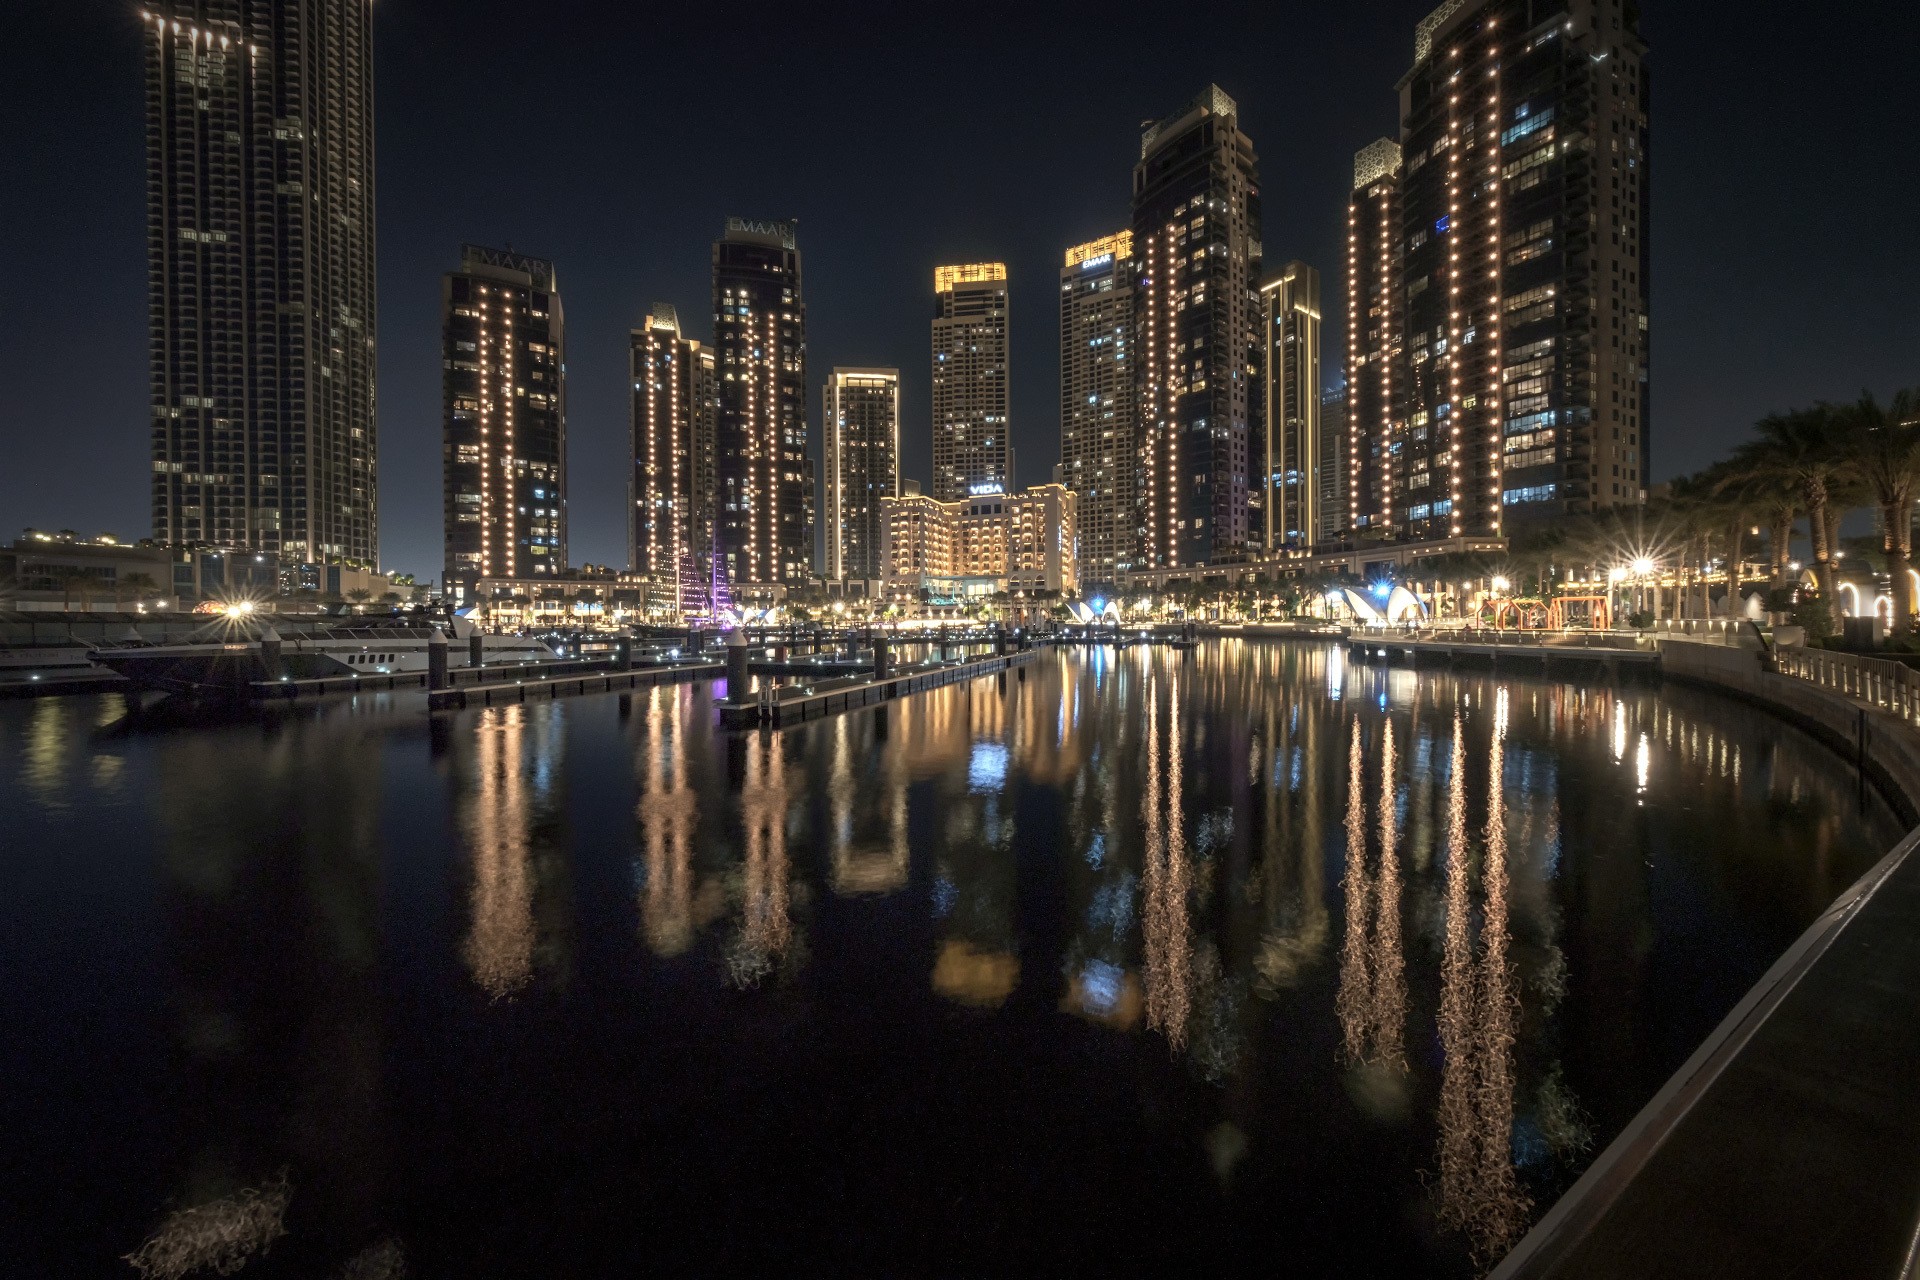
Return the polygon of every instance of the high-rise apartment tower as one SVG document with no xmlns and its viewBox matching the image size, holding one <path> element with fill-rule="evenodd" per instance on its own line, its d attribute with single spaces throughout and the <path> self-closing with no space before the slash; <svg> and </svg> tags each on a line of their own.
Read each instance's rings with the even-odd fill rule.
<svg viewBox="0 0 1920 1280">
<path fill-rule="evenodd" d="M 629 569 L 645 576 L 662 599 L 673 600 L 680 614 L 702 611 L 707 591 L 714 534 L 716 370 L 714 349 L 682 334 L 675 307 L 656 303 L 648 320 L 630 331 L 631 435 L 633 466 L 630 481 L 629 528 Z"/>
<path fill-rule="evenodd" d="M 1405 376 L 1402 360 L 1405 298 L 1400 269 L 1400 145 L 1383 137 L 1356 154 L 1347 221 L 1347 258 L 1346 459 L 1349 471 L 1345 528 L 1353 533 L 1372 528 L 1393 529 L 1393 495 L 1414 492 L 1431 515 L 1437 486 L 1444 486 L 1446 471 L 1434 474 L 1434 444 L 1429 431 L 1403 437 L 1399 431 Z"/>
<path fill-rule="evenodd" d="M 153 0 L 142 13 L 145 26 L 152 519 L 158 540 L 278 554 L 283 560 L 377 564 L 373 102 L 370 0 Z"/>
<path fill-rule="evenodd" d="M 1320 415 L 1320 457 L 1323 462 L 1318 475 L 1318 524 L 1314 539 L 1316 544 L 1330 544 L 1340 540 L 1348 528 L 1348 489 L 1352 472 L 1348 464 L 1347 401 L 1345 387 L 1322 393 Z"/>
<path fill-rule="evenodd" d="M 458 603 L 470 603 L 474 584 L 481 578 L 527 578 L 564 573 L 568 568 L 564 321 L 552 263 L 510 251 L 463 245 L 459 269 L 443 277 L 443 494 L 445 589 Z"/>
<path fill-rule="evenodd" d="M 1416 27 L 1414 67 L 1400 82 L 1403 158 L 1397 178 L 1399 252 L 1395 291 L 1404 302 L 1399 399 L 1389 431 L 1394 475 L 1365 501 L 1394 532 L 1407 537 L 1504 534 L 1527 522 L 1643 502 L 1649 458 L 1648 85 L 1634 0 L 1449 0 Z"/>
<path fill-rule="evenodd" d="M 1004 263 L 982 263 L 936 267 L 931 372 L 934 479 L 934 499 L 951 502 L 971 494 L 1007 491 L 1013 485 L 1013 449 L 1010 435 L 1008 282 Z"/>
<path fill-rule="evenodd" d="M 1250 538 L 1250 452 L 1259 407 L 1261 226 L 1257 157 L 1239 123 L 1235 101 L 1211 85 L 1186 108 L 1145 130 L 1133 179 L 1133 248 L 1141 269 L 1135 309 L 1137 391 L 1141 426 L 1143 540 L 1137 562 L 1150 569 L 1193 565 L 1246 549 Z"/>
<path fill-rule="evenodd" d="M 1260 509 L 1266 522 L 1261 541 L 1266 548 L 1307 547 L 1321 540 L 1320 475 L 1334 464 L 1321 452 L 1321 284 L 1318 270 L 1294 260 L 1262 288 L 1263 385 L 1260 478 L 1266 487 Z"/>
<path fill-rule="evenodd" d="M 803 585 L 812 573 L 814 533 L 813 464 L 808 452 L 805 325 L 800 256 L 791 222 L 731 218 L 713 250 L 716 393 L 716 580 L 735 585 Z"/>
<path fill-rule="evenodd" d="M 881 552 L 883 526 L 880 499 L 899 495 L 899 371 L 891 368 L 834 368 L 824 388 L 824 494 L 825 516 L 824 577 L 830 580 L 878 581 L 883 575 Z"/>
<path fill-rule="evenodd" d="M 1077 495 L 1080 580 L 1083 585 L 1112 585 L 1117 573 L 1132 568 L 1137 548 L 1139 454 L 1133 360 L 1133 333 L 1136 268 L 1131 231 L 1123 231 L 1068 249 L 1060 279 L 1060 304 L 1062 461 L 1057 478 Z"/>
</svg>

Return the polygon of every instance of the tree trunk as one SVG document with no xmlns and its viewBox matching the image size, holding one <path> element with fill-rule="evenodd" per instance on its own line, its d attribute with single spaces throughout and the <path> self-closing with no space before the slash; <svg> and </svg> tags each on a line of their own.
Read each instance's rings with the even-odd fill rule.
<svg viewBox="0 0 1920 1280">
<path fill-rule="evenodd" d="M 1739 571 L 1744 549 L 1745 518 L 1735 518 L 1730 525 L 1726 563 L 1727 593 L 1725 605 L 1725 615 L 1730 621 L 1738 616 L 1740 603 Z"/>
<path fill-rule="evenodd" d="M 1703 532 L 1701 537 L 1698 586 L 1699 602 L 1698 616 L 1704 619 L 1712 619 L 1710 574 L 1713 546 L 1711 533 Z"/>
<path fill-rule="evenodd" d="M 1833 557 L 1841 513 L 1830 510 L 1824 485 L 1808 490 L 1810 541 L 1817 587 L 1831 627 L 1838 628 L 1837 576 Z"/>
<path fill-rule="evenodd" d="M 1886 550 L 1893 613 L 1892 631 L 1903 634 L 1912 630 L 1914 603 L 1913 579 L 1909 571 L 1911 552 L 1910 502 L 1904 494 L 1897 503 L 1888 503 L 1883 512 L 1883 546 Z"/>
<path fill-rule="evenodd" d="M 1793 521 L 1790 516 L 1786 518 L 1775 517 L 1769 532 L 1772 567 L 1771 586 L 1777 590 L 1787 587 L 1787 579 Z"/>
</svg>

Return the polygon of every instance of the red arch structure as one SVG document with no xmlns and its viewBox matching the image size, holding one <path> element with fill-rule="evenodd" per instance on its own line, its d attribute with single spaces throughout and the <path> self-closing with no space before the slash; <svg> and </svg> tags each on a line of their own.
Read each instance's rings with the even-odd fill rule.
<svg viewBox="0 0 1920 1280">
<path fill-rule="evenodd" d="M 1550 610 L 1541 600 L 1530 598 L 1502 597 L 1484 602 L 1481 611 L 1481 624 L 1500 630 L 1509 629 L 1542 629 L 1549 624 Z"/>
<path fill-rule="evenodd" d="M 1604 595 L 1572 595 L 1556 597 L 1551 603 L 1549 623 L 1555 630 L 1578 624 L 1598 629 L 1608 629 L 1611 624 L 1608 597 Z M 1584 619 L 1570 620 L 1582 607 L 1585 611 Z M 1575 610 L 1569 610 L 1568 606 L 1575 606 Z"/>
</svg>

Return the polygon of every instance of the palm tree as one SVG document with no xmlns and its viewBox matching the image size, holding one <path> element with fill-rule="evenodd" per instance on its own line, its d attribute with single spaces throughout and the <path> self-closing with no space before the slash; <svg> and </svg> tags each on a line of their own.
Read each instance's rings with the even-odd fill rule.
<svg viewBox="0 0 1920 1280">
<path fill-rule="evenodd" d="M 1888 406 L 1882 406 L 1869 392 L 1844 412 L 1846 450 L 1848 458 L 1880 512 L 1882 546 L 1886 557 L 1896 632 L 1911 630 L 1915 596 L 1909 570 L 1912 547 L 1913 506 L 1916 492 L 1920 490 L 1920 390 L 1910 389 L 1897 392 Z"/>
<path fill-rule="evenodd" d="M 75 567 L 62 567 L 53 574 L 63 593 L 63 609 L 71 612 L 74 594 L 78 594 L 81 601 L 81 612 L 89 611 L 91 598 L 98 583 L 97 579 L 83 568 Z"/>
<path fill-rule="evenodd" d="M 1797 487 L 1800 505 L 1807 516 L 1814 571 L 1822 600 L 1831 608 L 1836 589 L 1834 566 L 1838 527 L 1849 503 L 1857 496 L 1857 472 L 1848 442 L 1847 410 L 1822 402 L 1808 409 L 1770 415 L 1755 425 L 1759 437 L 1734 452 L 1733 468 L 1754 477 L 1769 476 Z"/>
<path fill-rule="evenodd" d="M 345 593 L 347 597 L 354 605 L 357 614 L 367 601 L 371 599 L 372 594 L 367 588 L 353 588 Z"/>
<path fill-rule="evenodd" d="M 119 585 L 129 590 L 136 605 L 143 603 L 148 599 L 158 594 L 158 585 L 152 577 L 144 573 L 134 573 L 119 580 Z"/>
<path fill-rule="evenodd" d="M 1722 506 L 1728 537 L 1728 586 L 1727 617 L 1734 617 L 1738 606 L 1738 566 L 1742 556 L 1745 530 L 1751 523 L 1758 521 L 1767 529 L 1771 587 L 1777 590 L 1789 587 L 1792 534 L 1803 508 L 1804 487 L 1792 472 L 1765 460 L 1761 451 L 1744 445 L 1748 453 L 1712 466 L 1703 475 L 1712 477 L 1712 487 Z"/>
</svg>

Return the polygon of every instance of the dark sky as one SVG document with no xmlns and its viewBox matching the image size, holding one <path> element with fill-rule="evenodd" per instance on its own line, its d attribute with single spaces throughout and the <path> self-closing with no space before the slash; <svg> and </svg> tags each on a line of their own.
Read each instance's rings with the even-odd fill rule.
<svg viewBox="0 0 1920 1280">
<path fill-rule="evenodd" d="M 1412 28 L 1430 0 L 1166 6 L 1144 27 L 1120 7 L 1020 5 L 660 5 L 641 0 L 377 0 L 381 522 L 384 566 L 439 574 L 439 280 L 463 241 L 503 244 L 556 261 L 567 317 L 573 561 L 624 560 L 625 331 L 656 299 L 674 302 L 695 336 L 710 336 L 708 249 L 727 215 L 798 218 L 804 259 L 812 398 L 832 365 L 896 365 L 903 369 L 905 474 L 928 478 L 928 324 L 934 264 L 989 258 L 1008 262 L 1012 289 L 1014 424 L 1020 482 L 1044 481 L 1058 455 L 1057 274 L 1064 246 L 1123 227 L 1140 120 L 1172 111 L 1213 79 L 1235 97 L 1261 156 L 1268 263 L 1299 257 L 1322 268 L 1333 297 L 1352 151 L 1396 127 L 1395 81 L 1411 59 Z M 1920 8 L 1907 1 L 1728 5 L 1652 0 L 1644 26 L 1652 46 L 1653 478 L 1703 466 L 1770 408 L 1920 383 L 1920 166 L 1912 116 Z M 148 529 L 140 28 L 137 0 L 4 0 L 7 39 L 0 41 L 0 238 L 14 258 L 0 291 L 0 538 L 29 525 L 144 536 Z M 1329 328 L 1329 360 L 1345 339 Z"/>
</svg>

